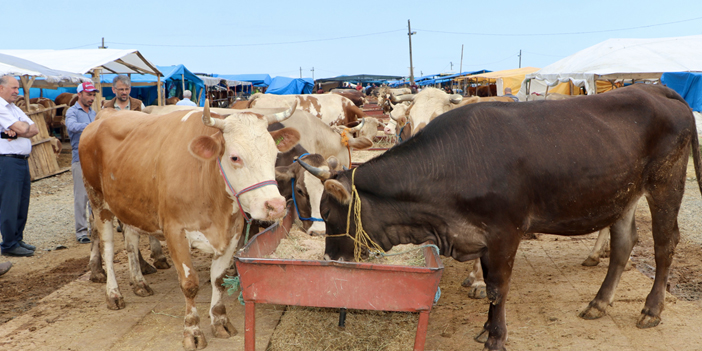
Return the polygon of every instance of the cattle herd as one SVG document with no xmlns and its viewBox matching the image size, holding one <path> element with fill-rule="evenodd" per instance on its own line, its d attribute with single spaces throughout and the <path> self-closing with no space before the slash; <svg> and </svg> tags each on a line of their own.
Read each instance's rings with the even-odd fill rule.
<svg viewBox="0 0 702 351">
<path fill-rule="evenodd" d="M 347 216 L 361 203 L 360 222 L 371 239 L 385 251 L 399 244 L 433 242 L 442 254 L 460 261 L 478 260 L 467 281 L 470 298 L 488 298 L 490 310 L 482 332 L 476 338 L 488 350 L 504 350 L 507 336 L 506 304 L 512 267 L 521 238 L 530 233 L 581 235 L 603 230 L 587 265 L 596 264 L 606 236 L 610 236 L 611 256 L 608 271 L 599 291 L 580 316 L 586 320 L 604 317 L 637 238 L 634 214 L 639 198 L 646 197 L 651 209 L 656 264 L 655 282 L 636 324 L 641 329 L 660 324 L 672 254 L 679 239 L 677 216 L 681 203 L 688 159 L 691 152 L 701 192 L 699 142 L 691 109 L 677 93 L 658 85 L 638 84 L 603 94 L 552 101 L 515 102 L 511 99 L 464 97 L 428 87 L 418 93 L 384 87 L 377 91 L 377 103 L 390 117 L 384 133 L 397 136 L 398 143 L 387 151 L 354 169 L 350 150 L 371 148 L 381 122 L 361 110 L 366 98 L 348 90 L 314 95 L 285 95 L 256 94 L 230 108 L 169 106 L 148 108 L 143 112 L 102 110 L 82 134 L 79 153 L 93 214 L 93 246 L 91 256 L 91 280 L 105 282 L 107 308 L 120 309 L 126 307 L 114 273 L 113 219 L 122 222 L 132 291 L 140 297 L 154 294 L 142 274 L 156 270 L 145 263 L 138 248 L 139 235 L 149 235 L 161 269 L 170 267 L 160 252 L 160 240 L 167 243 L 186 303 L 182 346 L 189 351 L 207 346 L 194 300 L 200 285 L 190 254 L 191 247 L 213 254 L 210 272 L 212 296 L 209 314 L 214 337 L 227 338 L 237 333 L 222 302 L 223 278 L 248 223 L 270 223 L 286 216 L 286 202 L 295 195 L 298 214 L 308 235 L 326 235 L 324 258 L 347 261 L 369 255 L 370 248 L 358 246 L 352 236 L 358 225 Z"/>
</svg>

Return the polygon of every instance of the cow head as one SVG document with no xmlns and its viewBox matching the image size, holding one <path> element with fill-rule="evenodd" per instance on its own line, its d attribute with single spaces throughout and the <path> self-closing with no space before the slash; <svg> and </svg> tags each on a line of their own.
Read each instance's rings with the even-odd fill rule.
<svg viewBox="0 0 702 351">
<path fill-rule="evenodd" d="M 236 203 L 235 193 L 240 193 L 238 198 L 244 211 L 249 213 L 255 219 L 267 221 L 279 220 L 285 213 L 285 200 L 280 194 L 276 186 L 264 186 L 242 193 L 242 190 L 266 181 L 275 180 L 275 162 L 278 151 L 287 151 L 298 143 L 300 136 L 298 130 L 286 128 L 272 132 L 267 131 L 268 124 L 284 120 L 290 116 L 297 106 L 295 102 L 291 108 L 284 112 L 268 115 L 246 112 L 236 112 L 224 118 L 212 118 L 209 109 L 209 101 L 206 101 L 205 108 L 202 114 L 202 123 L 218 131 L 213 135 L 201 135 L 190 141 L 189 148 L 192 155 L 204 161 L 214 161 L 213 166 L 219 167 L 217 163 L 221 163 L 221 169 L 231 188 L 224 181 L 222 185 Z M 239 212 L 236 204 L 232 211 Z"/>
<path fill-rule="evenodd" d="M 436 117 L 459 106 L 463 96 L 456 94 L 449 95 L 442 90 L 434 88 L 425 88 L 415 96 L 413 101 L 406 113 L 407 117 L 412 124 L 412 128 L 411 135 L 414 135 Z"/>
<path fill-rule="evenodd" d="M 308 172 L 301 166 L 299 162 L 294 162 L 287 166 L 280 166 L 276 167 L 276 178 L 280 184 L 284 184 L 287 190 L 282 190 L 281 193 L 290 191 L 290 195 L 284 195 L 292 197 L 294 192 L 295 200 L 300 217 L 305 218 L 321 218 L 320 209 L 320 203 L 324 187 L 321 180 Z M 330 156 L 326 161 L 320 154 L 308 154 L 301 158 L 305 163 L 317 168 L 329 171 L 335 170 L 338 166 L 338 162 L 334 156 Z M 324 235 L 326 230 L 324 222 L 308 220 L 302 220 L 303 227 L 309 235 Z M 292 189 L 291 179 L 295 179 L 294 189 Z"/>
</svg>

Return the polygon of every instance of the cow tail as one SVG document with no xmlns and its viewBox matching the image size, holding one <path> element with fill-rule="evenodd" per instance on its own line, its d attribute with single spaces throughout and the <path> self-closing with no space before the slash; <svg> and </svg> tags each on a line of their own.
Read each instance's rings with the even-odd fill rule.
<svg viewBox="0 0 702 351">
<path fill-rule="evenodd" d="M 700 189 L 701 194 L 702 192 L 702 174 L 700 156 L 699 136 L 698 135 L 696 126 L 694 123 L 694 115 L 693 117 L 693 127 L 692 150 L 692 154 L 693 160 L 698 186 Z"/>
</svg>

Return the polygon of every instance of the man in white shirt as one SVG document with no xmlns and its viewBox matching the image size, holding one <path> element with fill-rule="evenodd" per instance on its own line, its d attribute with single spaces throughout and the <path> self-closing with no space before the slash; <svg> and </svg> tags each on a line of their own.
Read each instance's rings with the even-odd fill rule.
<svg viewBox="0 0 702 351">
<path fill-rule="evenodd" d="M 176 103 L 176 105 L 187 106 L 197 106 L 191 99 L 192 94 L 190 90 L 185 90 L 183 93 L 183 99 Z"/>
<path fill-rule="evenodd" d="M 4 256 L 30 256 L 34 254 L 35 246 L 23 242 L 23 233 L 27 219 L 30 196 L 31 179 L 27 160 L 31 152 L 32 144 L 30 138 L 38 134 L 38 128 L 28 116 L 14 104 L 18 96 L 19 88 L 19 82 L 11 75 L 0 76 L 0 141 L 0 232 L 2 236 L 2 243 L 0 243 L 0 250 Z"/>
</svg>

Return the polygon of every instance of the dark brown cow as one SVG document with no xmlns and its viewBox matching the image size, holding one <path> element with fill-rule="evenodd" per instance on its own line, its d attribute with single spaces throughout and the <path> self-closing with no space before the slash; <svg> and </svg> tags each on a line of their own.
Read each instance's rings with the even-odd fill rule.
<svg viewBox="0 0 702 351">
<path fill-rule="evenodd" d="M 226 315 L 226 310 L 222 301 L 224 271 L 229 266 L 244 226 L 245 211 L 254 219 L 270 221 L 282 218 L 285 213 L 285 202 L 274 183 L 275 172 L 274 163 L 278 151 L 287 151 L 299 141 L 299 132 L 289 128 L 270 133 L 266 129 L 268 124 L 290 117 L 295 106 L 283 113 L 264 115 L 251 112 L 237 112 L 223 119 L 210 117 L 208 101 L 204 111 L 176 111 L 169 114 L 155 116 L 139 112 L 106 109 L 83 131 L 79 151 L 85 183 L 97 224 L 107 276 L 106 293 L 108 309 L 121 309 L 126 307 L 114 273 L 114 250 L 112 221 L 116 217 L 122 221 L 130 270 L 130 279 L 134 293 L 140 297 L 154 294 L 138 268 L 138 252 L 139 234 L 149 234 L 166 240 L 186 302 L 183 337 L 184 348 L 188 350 L 202 349 L 208 344 L 200 327 L 195 301 L 199 286 L 199 278 L 190 256 L 190 246 L 214 254 L 210 277 L 212 285 L 212 301 L 209 314 L 214 337 L 226 338 L 237 332 Z"/>
<path fill-rule="evenodd" d="M 353 89 L 334 89 L 330 92 L 333 94 L 337 94 L 343 96 L 347 98 L 353 102 L 356 107 L 362 108 L 365 102 L 364 94 L 360 91 Z"/>
<path fill-rule="evenodd" d="M 607 275 L 597 295 L 579 315 L 585 319 L 601 318 L 614 300 L 614 293 L 637 237 L 634 217 L 636 204 L 643 195 L 647 198 L 651 210 L 656 267 L 654 284 L 636 324 L 640 328 L 654 327 L 660 323 L 668 277 L 675 247 L 680 239 L 677 218 L 683 194 L 687 165 L 691 149 L 698 185 L 702 191 L 702 177 L 698 137 L 691 109 L 677 93 L 663 86 L 637 84 L 603 94 L 558 101 L 540 101 L 510 104 L 500 103 L 473 104 L 442 114 L 415 136 L 355 169 L 354 189 L 361 204 L 352 205 L 352 171 L 330 173 L 309 169 L 326 181 L 321 206 L 327 232 L 325 256 L 333 260 L 353 260 L 356 249 L 349 235 L 356 232 L 356 222 L 347 220 L 350 206 L 361 206 L 359 219 L 371 239 L 385 250 L 399 244 L 432 241 L 438 246 L 441 254 L 462 261 L 480 258 L 490 302 L 488 318 L 480 338 L 487 336 L 485 350 L 504 350 L 507 335 L 505 307 L 512 268 L 520 240 L 525 233 L 581 235 L 611 226 L 611 255 Z"/>
</svg>

